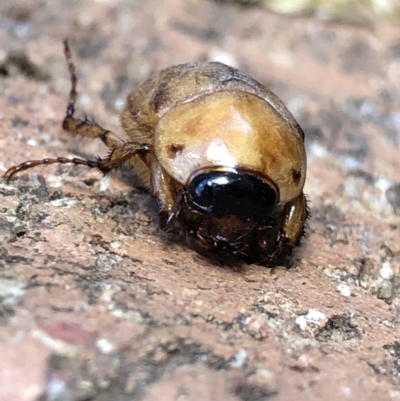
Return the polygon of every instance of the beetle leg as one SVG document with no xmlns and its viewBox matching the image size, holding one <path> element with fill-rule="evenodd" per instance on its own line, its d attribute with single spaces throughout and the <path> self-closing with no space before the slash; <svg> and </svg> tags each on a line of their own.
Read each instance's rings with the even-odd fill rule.
<svg viewBox="0 0 400 401">
<path fill-rule="evenodd" d="M 306 221 L 309 216 L 307 201 L 303 191 L 299 196 L 290 202 L 285 205 L 283 213 L 283 217 L 281 227 L 284 235 L 293 246 L 299 244 L 301 237 L 303 237 L 305 233 L 304 229 Z"/>
<path fill-rule="evenodd" d="M 301 237 L 305 235 L 304 226 L 309 214 L 308 210 L 307 201 L 303 193 L 301 193 L 298 197 L 285 205 L 283 212 L 283 217 L 280 230 L 276 239 L 276 246 L 274 252 L 269 254 L 264 258 L 263 263 L 270 266 L 276 266 L 276 264 L 282 262 L 287 256 L 291 255 L 292 249 L 299 244 Z M 261 246 L 260 238 L 259 236 L 259 241 Z"/>
<path fill-rule="evenodd" d="M 64 51 L 70 76 L 71 86 L 67 108 L 65 117 L 62 124 L 63 129 L 71 133 L 77 134 L 82 136 L 101 139 L 106 146 L 110 148 L 116 148 L 123 145 L 124 141 L 111 131 L 105 129 L 95 122 L 88 119 L 85 114 L 83 119 L 78 119 L 74 117 L 77 94 L 76 88 L 77 84 L 77 78 L 74 64 L 72 60 L 71 52 L 69 46 L 68 41 L 64 39 Z"/>
<path fill-rule="evenodd" d="M 164 228 L 167 228 L 178 216 L 180 212 L 182 206 L 182 202 L 185 200 L 186 192 L 184 188 L 181 188 L 177 193 L 174 204 L 169 212 L 167 219 L 166 219 Z"/>
<path fill-rule="evenodd" d="M 68 110 L 62 124 L 62 127 L 65 131 L 87 137 L 94 138 L 98 138 L 109 148 L 113 149 L 123 145 L 124 141 L 111 131 L 105 129 L 98 124 L 87 119 L 79 119 L 75 118 L 72 114 L 68 114 Z"/>
<path fill-rule="evenodd" d="M 270 260 L 271 265 L 276 266 L 276 264 L 280 262 L 288 255 L 290 255 L 294 246 L 295 245 L 285 233 L 282 229 L 280 229 L 278 235 L 277 240 L 277 244 L 276 248 L 273 253 L 269 255 L 268 259 Z"/>
<path fill-rule="evenodd" d="M 196 232 L 195 235 L 196 239 L 202 248 L 210 251 L 218 248 L 218 241 L 208 236 L 208 230 L 204 227 L 199 227 Z"/>
<path fill-rule="evenodd" d="M 187 242 L 191 244 L 198 252 L 203 253 L 203 252 L 210 253 L 215 253 L 226 248 L 219 242 L 215 239 L 209 236 L 209 233 L 206 227 L 201 226 L 196 229 L 190 232 L 190 237 L 187 237 Z"/>
<path fill-rule="evenodd" d="M 247 257 L 249 256 L 250 244 L 248 243 L 242 243 L 241 242 L 240 247 L 241 248 L 233 250 L 233 254 L 235 255 Z"/>
<path fill-rule="evenodd" d="M 153 195 L 157 200 L 159 205 L 159 225 L 161 229 L 165 230 L 179 214 L 184 195 L 182 188 L 177 190 L 171 177 L 167 174 L 166 174 L 156 158 L 150 155 L 151 161 L 151 179 Z"/>
<path fill-rule="evenodd" d="M 96 168 L 105 174 L 109 173 L 110 171 L 119 167 L 126 161 L 137 155 L 143 155 L 147 153 L 151 150 L 151 145 L 146 144 L 125 143 L 121 146 L 113 149 L 107 157 L 103 158 L 98 158 L 95 160 L 91 160 L 76 158 L 66 158 L 62 157 L 28 161 L 22 163 L 7 170 L 4 175 L 7 181 L 8 182 L 15 174 L 40 165 L 59 164 L 64 164 L 83 165 L 92 168 Z"/>
</svg>

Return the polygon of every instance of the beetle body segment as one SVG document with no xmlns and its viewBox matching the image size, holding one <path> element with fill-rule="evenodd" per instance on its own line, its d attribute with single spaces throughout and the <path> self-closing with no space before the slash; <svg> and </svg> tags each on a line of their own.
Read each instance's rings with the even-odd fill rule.
<svg viewBox="0 0 400 401">
<path fill-rule="evenodd" d="M 164 115 L 156 127 L 154 139 L 154 151 L 166 172 L 183 185 L 187 185 L 190 176 L 197 171 L 214 166 L 234 168 L 251 171 L 272 181 L 278 189 L 280 202 L 287 202 L 298 196 L 304 186 L 306 165 L 306 158 L 302 138 L 290 129 L 278 114 L 268 103 L 254 95 L 233 90 L 211 94 L 173 108 Z M 176 147 L 171 149 L 172 144 Z"/>
</svg>

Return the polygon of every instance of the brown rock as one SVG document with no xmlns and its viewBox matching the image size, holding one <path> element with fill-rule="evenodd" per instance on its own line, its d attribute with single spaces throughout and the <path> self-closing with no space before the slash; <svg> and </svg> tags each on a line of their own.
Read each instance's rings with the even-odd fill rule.
<svg viewBox="0 0 400 401">
<path fill-rule="evenodd" d="M 128 169 L 103 178 L 97 172 L 79 168 L 49 166 L 25 172 L 8 183 L 0 180 L 0 400 L 137 400 L 270 400 L 400 400 L 400 322 L 400 218 L 397 199 L 400 166 L 399 133 L 399 55 L 400 29 L 378 19 L 366 26 L 326 23 L 309 17 L 291 18 L 273 14 L 264 9 L 209 2 L 176 0 L 137 2 L 89 1 L 77 3 L 45 0 L 32 7 L 29 2 L 0 1 L 0 171 L 28 159 L 74 155 L 91 158 L 108 152 L 99 141 L 82 141 L 63 132 L 60 127 L 70 84 L 62 52 L 62 39 L 69 36 L 79 77 L 79 111 L 94 115 L 101 124 L 119 134 L 118 113 L 127 94 L 153 71 L 170 65 L 209 58 L 225 60 L 270 86 L 286 103 L 306 132 L 308 167 L 306 190 L 312 206 L 307 238 L 296 253 L 295 268 L 289 271 L 280 266 L 273 272 L 259 265 L 232 266 L 213 261 L 190 250 L 176 233 L 159 233 L 156 223 L 156 206 Z"/>
<path fill-rule="evenodd" d="M 36 400 L 45 392 L 46 384 L 46 369 L 49 350 L 39 342 L 25 333 L 10 333 L 9 341 L 0 344 L 0 351 L 1 355 L 0 362 L 0 401 L 7 401 L 12 400 L 17 401 L 32 401 Z"/>
</svg>

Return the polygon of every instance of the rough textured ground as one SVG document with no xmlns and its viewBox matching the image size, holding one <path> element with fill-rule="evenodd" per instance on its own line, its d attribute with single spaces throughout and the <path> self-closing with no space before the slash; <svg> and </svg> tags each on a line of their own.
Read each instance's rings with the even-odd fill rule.
<svg viewBox="0 0 400 401">
<path fill-rule="evenodd" d="M 60 130 L 69 84 L 61 43 L 65 36 L 70 37 L 79 74 L 80 109 L 94 115 L 100 123 L 118 132 L 118 113 L 127 94 L 152 71 L 176 63 L 205 59 L 217 59 L 239 67 L 271 87 L 284 100 L 306 131 L 309 166 L 306 190 L 313 208 L 306 241 L 296 254 L 296 266 L 291 272 L 279 267 L 274 274 L 261 266 L 222 266 L 189 250 L 176 235 L 157 232 L 154 203 L 144 191 L 131 184 L 135 181 L 129 170 L 103 179 L 98 173 L 77 167 L 49 167 L 29 171 L 8 184 L 0 180 L 0 401 L 211 400 L 244 401 L 277 400 L 400 400 L 400 91 L 400 30 L 377 20 L 367 26 L 326 23 L 312 19 L 281 17 L 260 9 L 194 0 L 104 1 L 42 1 L 0 2 L 0 171 L 27 159 L 70 155 L 93 156 L 107 152 L 102 144 L 73 138 Z"/>
</svg>

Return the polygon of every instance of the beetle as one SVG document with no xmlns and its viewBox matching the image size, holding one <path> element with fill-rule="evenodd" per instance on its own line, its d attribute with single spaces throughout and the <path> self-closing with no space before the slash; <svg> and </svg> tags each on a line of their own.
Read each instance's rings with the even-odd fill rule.
<svg viewBox="0 0 400 401">
<path fill-rule="evenodd" d="M 64 40 L 64 50 L 71 81 L 71 87 L 65 117 L 62 124 L 64 130 L 87 137 L 100 139 L 110 150 L 109 156 L 95 160 L 59 157 L 24 162 L 7 170 L 5 176 L 8 181 L 17 173 L 36 166 L 56 163 L 82 165 L 97 169 L 106 174 L 126 163 L 132 167 L 144 185 L 159 202 L 159 226 L 165 230 L 177 219 L 188 234 L 189 242 L 199 251 L 220 252 L 267 266 L 275 266 L 287 259 L 302 238 L 309 211 L 303 189 L 306 177 L 306 155 L 303 130 L 279 98 L 263 85 L 236 69 L 218 62 L 190 63 L 170 67 L 152 75 L 129 95 L 121 115 L 121 125 L 130 140 L 124 140 L 95 122 L 75 117 L 75 111 L 77 78 L 68 41 Z"/>
</svg>

